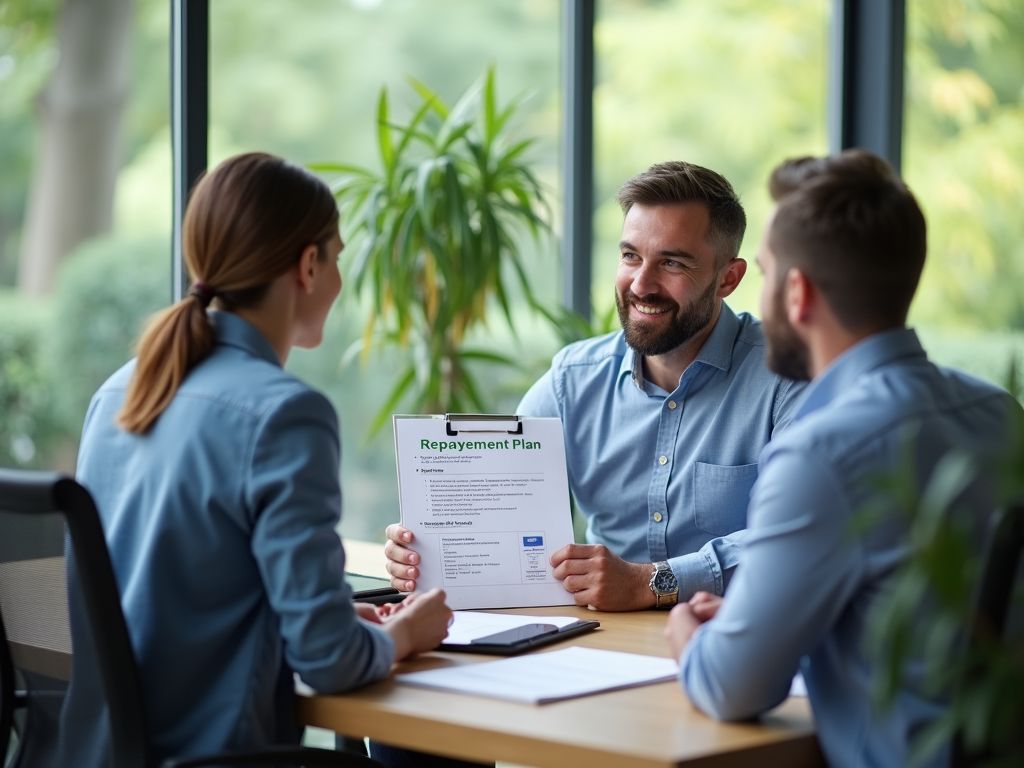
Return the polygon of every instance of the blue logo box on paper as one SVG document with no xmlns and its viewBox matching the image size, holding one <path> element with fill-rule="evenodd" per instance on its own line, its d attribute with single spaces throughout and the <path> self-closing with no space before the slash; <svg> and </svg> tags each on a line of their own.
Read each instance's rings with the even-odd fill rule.
<svg viewBox="0 0 1024 768">
<path fill-rule="evenodd" d="M 523 537 L 523 547 L 536 547 L 543 546 L 543 537 L 539 536 L 531 536 L 527 537 Z"/>
</svg>

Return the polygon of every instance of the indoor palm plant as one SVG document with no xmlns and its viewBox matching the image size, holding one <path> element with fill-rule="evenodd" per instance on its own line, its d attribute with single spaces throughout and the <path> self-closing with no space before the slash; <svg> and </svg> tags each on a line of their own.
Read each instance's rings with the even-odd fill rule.
<svg viewBox="0 0 1024 768">
<path fill-rule="evenodd" d="M 496 100 L 494 70 L 490 70 L 449 109 L 433 90 L 411 79 L 419 101 L 407 123 L 393 121 L 386 90 L 382 88 L 377 107 L 377 141 L 382 168 L 377 172 L 347 164 L 327 163 L 312 166 L 321 173 L 339 174 L 333 186 L 354 257 L 348 271 L 357 291 L 370 294 L 373 303 L 360 345 L 365 355 L 374 346 L 396 345 L 408 351 L 407 360 L 370 430 L 379 429 L 401 401 L 418 411 L 436 413 L 487 410 L 487 400 L 469 369 L 472 362 L 511 364 L 511 359 L 495 352 L 463 346 L 471 329 L 486 321 L 488 308 L 496 304 L 511 327 L 512 318 L 509 276 L 517 283 L 528 306 L 536 305 L 516 244 L 516 236 L 527 231 L 536 239 L 548 231 L 548 210 L 540 184 L 525 159 L 534 140 L 513 138 L 509 127 L 523 97 L 500 108 Z"/>
</svg>

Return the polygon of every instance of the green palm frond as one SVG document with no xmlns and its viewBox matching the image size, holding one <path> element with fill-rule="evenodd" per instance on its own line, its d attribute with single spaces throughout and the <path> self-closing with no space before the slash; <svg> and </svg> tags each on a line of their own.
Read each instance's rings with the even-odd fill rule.
<svg viewBox="0 0 1024 768">
<path fill-rule="evenodd" d="M 377 101 L 377 144 L 383 171 L 377 173 L 345 163 L 319 162 L 313 169 L 332 177 L 352 255 L 348 266 L 356 291 L 372 300 L 361 347 L 364 359 L 372 347 L 398 345 L 408 350 L 410 365 L 399 374 L 383 408 L 394 409 L 401 403 L 426 412 L 448 412 L 464 407 L 486 411 L 487 400 L 473 379 L 469 367 L 479 364 L 511 364 L 505 356 L 461 349 L 464 338 L 487 320 L 488 307 L 496 305 L 505 322 L 512 326 L 512 306 L 505 275 L 510 270 L 529 307 L 537 305 L 516 244 L 520 232 L 537 240 L 548 235 L 550 214 L 543 188 L 526 160 L 535 140 L 514 137 L 509 130 L 526 96 L 499 105 L 493 66 L 449 108 L 435 91 L 413 77 L 407 79 L 418 100 L 408 121 L 396 120 L 385 88 Z M 377 430 L 387 422 L 382 410 L 373 424 Z"/>
</svg>

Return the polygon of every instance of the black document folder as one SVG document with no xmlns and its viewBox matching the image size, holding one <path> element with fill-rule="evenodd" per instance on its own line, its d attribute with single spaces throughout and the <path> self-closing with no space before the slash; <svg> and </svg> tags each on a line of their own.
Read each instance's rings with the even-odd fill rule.
<svg viewBox="0 0 1024 768">
<path fill-rule="evenodd" d="M 450 644 L 442 643 L 436 650 L 452 652 L 500 655 L 514 655 L 569 638 L 599 628 L 600 622 L 590 620 L 581 620 L 560 629 L 552 624 L 533 624 L 502 631 L 495 634 L 475 639 L 470 644 Z"/>
<path fill-rule="evenodd" d="M 369 603 L 377 605 L 400 602 L 409 595 L 391 587 L 388 579 L 346 572 L 345 579 L 353 590 L 353 601 L 358 602 Z"/>
</svg>

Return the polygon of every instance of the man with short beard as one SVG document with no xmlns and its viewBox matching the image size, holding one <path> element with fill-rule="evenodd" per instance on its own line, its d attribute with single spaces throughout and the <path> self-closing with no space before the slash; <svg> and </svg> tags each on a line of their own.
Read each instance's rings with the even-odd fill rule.
<svg viewBox="0 0 1024 768">
<path fill-rule="evenodd" d="M 747 263 L 737 257 L 747 220 L 735 191 L 720 174 L 686 162 L 669 162 L 656 165 L 626 182 L 616 197 L 625 215 L 615 293 L 623 331 L 569 345 L 555 356 L 550 370 L 526 393 L 516 413 L 536 417 L 561 417 L 564 429 L 570 488 L 579 511 L 587 518 L 587 544 L 568 545 L 551 555 L 554 572 L 579 605 L 618 611 L 670 606 L 700 591 L 723 595 L 737 563 L 749 497 L 761 449 L 790 418 L 800 386 L 771 374 L 763 363 L 764 341 L 759 322 L 746 314 L 736 315 L 724 302 L 744 277 Z M 412 591 L 419 571 L 411 532 L 398 524 L 388 527 L 386 551 L 393 586 Z"/>
<path fill-rule="evenodd" d="M 921 650 L 910 646 L 890 708 L 876 711 L 871 697 L 884 663 L 868 644 L 874 612 L 893 590 L 893 576 L 910 547 L 906 511 L 884 480 L 899 470 L 898 481 L 921 497 L 932 480 L 949 481 L 944 460 L 951 451 L 974 460 L 978 471 L 959 491 L 949 512 L 958 532 L 973 532 L 978 550 L 996 498 L 998 458 L 1012 455 L 1010 426 L 1022 417 L 1020 405 L 998 387 L 931 363 L 905 319 L 925 261 L 927 225 L 914 196 L 880 157 L 854 149 L 833 157 L 790 160 L 774 171 L 770 187 L 777 204 L 767 226 L 757 260 L 766 275 L 760 302 L 771 368 L 791 378 L 812 380 L 789 427 L 764 450 L 750 504 L 743 559 L 725 599 L 702 594 L 672 609 L 666 634 L 680 665 L 680 678 L 692 703 L 719 719 L 738 720 L 755 716 L 783 702 L 798 666 L 806 681 L 819 741 L 830 766 L 909 766 L 914 739 L 945 712 L 947 696 L 929 687 Z M 948 765 L 942 749 L 929 755 L 928 766 Z"/>
</svg>

